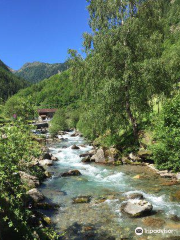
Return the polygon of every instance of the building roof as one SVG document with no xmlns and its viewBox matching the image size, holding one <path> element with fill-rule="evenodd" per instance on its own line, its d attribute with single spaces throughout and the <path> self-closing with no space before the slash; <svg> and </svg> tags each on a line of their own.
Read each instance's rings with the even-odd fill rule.
<svg viewBox="0 0 180 240">
<path fill-rule="evenodd" d="M 38 113 L 55 113 L 57 110 L 58 109 L 38 109 Z"/>
</svg>

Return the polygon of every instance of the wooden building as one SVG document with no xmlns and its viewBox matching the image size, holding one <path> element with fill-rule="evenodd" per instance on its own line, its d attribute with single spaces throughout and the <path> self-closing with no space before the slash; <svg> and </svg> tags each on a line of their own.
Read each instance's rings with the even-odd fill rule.
<svg viewBox="0 0 180 240">
<path fill-rule="evenodd" d="M 57 110 L 58 109 L 38 109 L 38 112 L 40 120 L 44 120 L 42 121 L 52 119 L 54 115 Z"/>
</svg>

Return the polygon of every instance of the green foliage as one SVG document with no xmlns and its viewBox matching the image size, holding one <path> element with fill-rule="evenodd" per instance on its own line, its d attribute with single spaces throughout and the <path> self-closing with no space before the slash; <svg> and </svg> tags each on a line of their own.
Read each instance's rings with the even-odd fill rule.
<svg viewBox="0 0 180 240">
<path fill-rule="evenodd" d="M 158 120 L 158 124 L 156 127 L 156 143 L 151 147 L 153 151 L 154 157 L 154 159 L 157 165 L 160 169 L 167 169 L 171 170 L 178 171 L 180 170 L 180 148 L 179 150 L 180 142 L 180 96 L 179 94 L 170 99 L 166 102 L 166 103 L 163 108 L 163 110 Z"/>
<path fill-rule="evenodd" d="M 38 62 L 35 62 L 31 63 L 27 63 L 19 70 L 15 72 L 15 75 L 19 77 L 21 77 L 27 80 L 32 83 L 36 83 L 44 79 L 51 77 L 51 76 L 63 71 L 67 70 L 68 66 L 69 65 L 65 62 L 66 63 L 59 63 L 51 64 Z"/>
<path fill-rule="evenodd" d="M 143 118 L 151 112 L 153 107 L 152 102 L 155 96 L 161 97 L 170 95 L 173 85 L 169 69 L 164 63 L 163 53 L 164 47 L 164 39 L 167 31 L 164 27 L 164 19 L 169 5 L 160 0 L 158 1 L 98 1 L 89 0 L 90 25 L 93 31 L 93 35 L 84 34 L 84 45 L 87 56 L 85 60 L 73 50 L 69 51 L 71 55 L 71 76 L 74 80 L 77 91 L 82 99 L 82 112 L 77 126 L 85 135 L 92 139 L 104 134 L 110 129 L 111 135 L 116 135 L 120 130 L 132 127 L 135 139 L 138 138 L 138 125 L 141 125 Z"/>
<path fill-rule="evenodd" d="M 66 117 L 65 110 L 63 109 L 59 109 L 55 114 L 52 121 L 51 120 L 51 125 L 49 130 L 52 135 L 56 135 L 60 130 L 63 131 L 68 129 L 68 126 L 66 121 Z"/>
<path fill-rule="evenodd" d="M 33 119 L 34 119 L 35 114 L 35 110 L 34 105 L 30 102 L 32 102 L 32 98 L 31 97 L 25 98 L 19 97 L 15 95 L 7 101 L 4 107 L 4 112 L 7 117 L 13 118 L 13 114 L 15 118 L 23 118 L 24 120 Z"/>
<path fill-rule="evenodd" d="M 66 121 L 69 129 L 74 128 L 76 127 L 79 120 L 80 113 L 78 107 L 79 106 L 78 101 L 75 107 L 74 104 L 72 104 L 68 106 L 65 108 L 66 116 Z"/>
<path fill-rule="evenodd" d="M 12 73 L 10 71 L 6 65 L 1 61 L 0 62 L 0 98 L 4 99 L 2 100 L 7 100 L 9 96 L 10 97 L 16 93 L 21 89 L 27 87 L 29 84 L 24 80 L 16 76 Z"/>
<path fill-rule="evenodd" d="M 24 209 L 24 204 L 23 197 L 25 194 L 25 190 L 22 185 L 19 176 L 18 171 L 26 168 L 26 164 L 30 161 L 33 156 L 39 156 L 38 146 L 31 140 L 30 129 L 28 126 L 24 126 L 21 122 L 16 122 L 13 126 L 9 125 L 4 127 L 0 129 L 0 156 L 1 154 L 0 163 L 0 190 L 1 194 L 0 199 L 0 213 L 1 230 L 2 238 L 9 239 L 14 239 L 19 236 L 22 239 L 33 239 L 33 234 L 29 227 L 27 223 L 30 213 L 27 209 Z"/>
<path fill-rule="evenodd" d="M 27 207 L 26 186 L 23 185 L 20 178 L 19 171 L 24 171 L 32 175 L 37 175 L 41 178 L 41 169 L 36 169 L 29 167 L 32 160 L 39 157 L 41 153 L 39 144 L 33 140 L 31 133 L 31 128 L 29 125 L 25 125 L 22 121 L 16 121 L 11 124 L 7 125 L 0 129 L 0 193 L 0 239 L 20 239 L 33 240 L 37 239 L 37 234 L 40 235 L 38 239 L 47 240 L 53 240 L 58 239 L 57 235 L 52 229 L 48 228 L 40 228 L 31 224 L 31 220 L 33 213 Z"/>
<path fill-rule="evenodd" d="M 59 108 L 67 106 L 72 103 L 76 101 L 76 97 L 74 93 L 72 81 L 70 80 L 68 71 L 67 71 L 60 74 L 55 75 L 48 79 L 46 79 L 37 84 L 35 84 L 25 89 L 20 91 L 16 96 L 26 99 L 26 98 L 31 96 L 29 102 L 34 105 L 40 108 Z"/>
</svg>

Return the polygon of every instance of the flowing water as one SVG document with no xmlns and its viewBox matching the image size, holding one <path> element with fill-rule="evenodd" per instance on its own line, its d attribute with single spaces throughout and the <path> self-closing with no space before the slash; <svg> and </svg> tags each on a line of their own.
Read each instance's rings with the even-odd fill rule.
<svg viewBox="0 0 180 240">
<path fill-rule="evenodd" d="M 161 178 L 147 167 L 141 166 L 132 166 L 128 165 L 118 166 L 106 166 L 102 165 L 81 163 L 81 159 L 79 155 L 93 149 L 90 145 L 86 144 L 85 140 L 81 137 L 71 137 L 72 132 L 62 136 L 65 140 L 50 146 L 50 152 L 60 160 L 47 170 L 53 173 L 53 177 L 44 182 L 40 189 L 45 196 L 51 202 L 60 204 L 60 209 L 56 212 L 46 212 L 47 215 L 51 216 L 53 222 L 58 232 L 63 234 L 62 239 L 74 240 L 102 240 L 107 239 L 111 240 L 130 239 L 167 239 L 173 239 L 174 234 L 148 234 L 144 233 L 141 237 L 135 234 L 135 228 L 140 227 L 147 229 L 165 229 L 180 230 L 180 222 L 178 223 L 180 215 L 180 204 L 177 202 L 172 202 L 171 197 L 176 191 L 180 190 L 179 185 L 167 186 L 162 186 L 167 180 Z M 145 222 L 144 218 L 130 218 L 120 212 L 121 203 L 126 199 L 126 195 L 131 192 L 141 192 L 147 200 L 152 203 L 155 212 L 152 218 L 159 218 L 162 222 L 162 226 L 151 226 Z M 72 199 L 78 196 L 92 196 L 91 203 L 73 204 Z M 61 177 L 61 173 L 76 169 L 82 173 L 82 176 L 70 177 Z M 72 144 L 81 145 L 79 150 L 75 150 L 71 149 Z M 132 178 L 139 173 L 142 178 L 138 179 Z M 177 219 L 172 220 L 171 217 L 175 215 Z M 179 236 L 178 232 L 174 232 L 175 236 Z"/>
</svg>

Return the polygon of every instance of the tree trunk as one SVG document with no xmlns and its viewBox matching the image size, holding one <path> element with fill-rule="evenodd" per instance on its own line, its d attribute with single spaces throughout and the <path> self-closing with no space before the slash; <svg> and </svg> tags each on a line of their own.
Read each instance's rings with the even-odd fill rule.
<svg viewBox="0 0 180 240">
<path fill-rule="evenodd" d="M 138 128 L 137 120 L 136 119 L 133 115 L 133 114 L 131 110 L 129 98 L 128 83 L 126 86 L 126 111 L 129 119 L 131 123 L 132 124 L 134 137 L 136 142 L 139 143 Z"/>
<path fill-rule="evenodd" d="M 129 79 L 126 79 L 125 92 L 126 100 L 125 105 L 126 103 L 126 111 L 129 119 L 131 123 L 133 128 L 133 132 L 135 140 L 135 142 L 139 144 L 138 129 L 138 125 L 136 119 L 133 115 L 132 111 L 131 110 L 129 98 Z M 121 21 L 122 27 L 124 24 L 124 19 L 123 4 L 123 0 L 121 0 L 122 7 L 121 16 Z M 134 1 L 130 2 L 130 6 L 129 4 L 130 12 L 130 17 L 133 17 L 133 8 L 134 4 L 133 6 Z M 126 37 L 124 40 L 124 46 L 127 46 Z M 127 68 L 127 62 L 125 62 L 125 72 Z M 129 33 L 129 30 L 128 31 Z"/>
<path fill-rule="evenodd" d="M 134 117 L 130 108 L 130 105 L 128 101 L 126 101 L 126 111 L 130 120 L 131 124 L 132 124 L 134 137 L 136 142 L 138 142 L 138 125 L 135 117 Z"/>
</svg>

